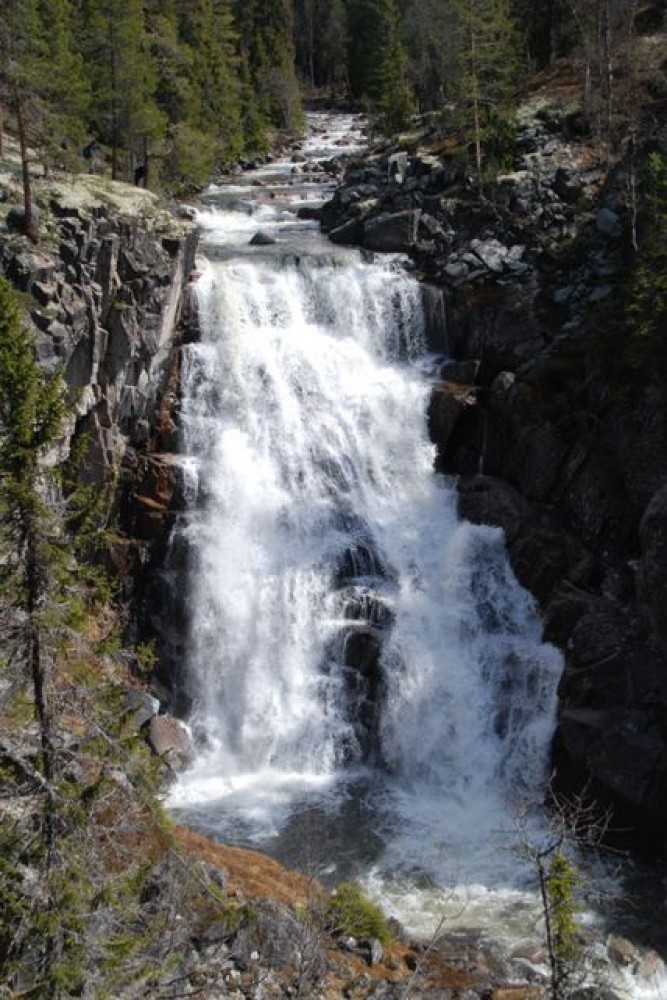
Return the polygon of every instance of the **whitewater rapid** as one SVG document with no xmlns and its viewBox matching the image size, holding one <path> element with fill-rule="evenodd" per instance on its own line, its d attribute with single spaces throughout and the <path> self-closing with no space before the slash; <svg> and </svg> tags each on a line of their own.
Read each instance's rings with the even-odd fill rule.
<svg viewBox="0 0 667 1000">
<path fill-rule="evenodd" d="M 434 373 L 447 350 L 443 331 L 430 328 L 427 294 L 399 257 L 375 257 L 327 245 L 313 224 L 296 218 L 297 205 L 328 196 L 321 180 L 294 179 L 287 160 L 262 169 L 256 202 L 248 186 L 237 182 L 210 192 L 210 206 L 200 217 L 205 252 L 199 285 L 201 342 L 186 348 L 182 418 L 194 500 L 185 531 L 191 557 L 188 686 L 194 705 L 190 723 L 201 747 L 197 761 L 170 792 L 170 808 L 209 835 L 261 848 L 332 881 L 353 875 L 414 932 L 428 936 L 444 917 L 450 925 L 481 926 L 509 949 L 534 934 L 538 903 L 534 872 L 518 857 L 519 836 L 539 838 L 562 662 L 559 652 L 541 641 L 541 625 L 534 602 L 513 577 L 500 530 L 459 521 L 454 483 L 435 474 L 426 417 Z M 352 130 L 351 149 L 361 141 L 352 121 L 339 121 L 327 138 L 321 131 L 305 150 L 313 163 L 323 161 Z M 261 229 L 279 242 L 251 250 L 248 240 Z M 371 653 L 357 661 L 349 652 L 356 642 Z"/>
</svg>

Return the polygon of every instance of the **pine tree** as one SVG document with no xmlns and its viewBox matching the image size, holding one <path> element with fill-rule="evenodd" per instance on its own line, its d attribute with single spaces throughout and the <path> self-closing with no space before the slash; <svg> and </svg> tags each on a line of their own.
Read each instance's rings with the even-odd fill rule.
<svg viewBox="0 0 667 1000">
<path fill-rule="evenodd" d="M 36 137 L 38 149 L 46 171 L 53 165 L 71 168 L 79 162 L 79 154 L 86 132 L 86 122 L 91 96 L 82 56 L 76 49 L 74 38 L 74 20 L 71 0 L 40 0 L 38 7 L 39 18 L 32 62 L 32 76 L 39 105 L 33 117 L 33 133 Z"/>
<path fill-rule="evenodd" d="M 377 72 L 377 88 L 379 96 L 376 102 L 376 107 L 379 114 L 379 127 L 386 133 L 393 133 L 406 126 L 414 109 L 414 101 L 407 79 L 407 56 L 401 37 L 401 28 L 398 9 L 395 0 L 391 0 L 388 7 L 387 35 L 383 42 L 383 49 L 380 63 Z"/>
<path fill-rule="evenodd" d="M 165 121 L 155 102 L 157 78 L 150 50 L 150 41 L 145 29 L 144 14 L 141 0 L 84 0 L 84 50 L 92 70 L 92 87 L 95 97 L 91 111 L 101 140 L 111 147 L 111 171 L 113 179 L 130 176 L 136 168 L 143 172 L 143 182 L 147 185 L 151 143 L 158 142 L 164 132 Z M 121 159 L 123 152 L 126 156 L 126 168 L 122 170 Z"/>
<path fill-rule="evenodd" d="M 39 21 L 36 0 L 8 0 L 0 20 L 0 102 L 4 102 L 16 117 L 21 157 L 24 206 L 24 231 L 33 240 L 37 240 L 37 229 L 34 218 L 27 126 L 28 106 L 35 89 L 33 77 L 34 63 L 34 39 L 39 37 Z"/>
<path fill-rule="evenodd" d="M 229 0 L 195 0 L 179 6 L 180 36 L 189 51 L 191 85 L 197 99 L 197 111 L 186 120 L 188 124 L 217 139 L 222 160 L 229 161 L 237 157 L 243 148 L 241 84 L 239 75 L 238 38 L 234 29 L 232 8 Z"/>
<path fill-rule="evenodd" d="M 516 26 L 511 16 L 509 0 L 451 0 L 457 19 L 456 51 L 459 72 L 451 88 L 450 95 L 465 133 L 473 141 L 477 182 L 481 192 L 483 185 L 483 156 L 485 144 L 491 139 L 502 146 L 502 135 L 507 127 L 513 104 L 513 96 L 520 72 L 520 58 Z"/>
<path fill-rule="evenodd" d="M 242 51 L 247 55 L 249 75 L 260 113 L 272 125 L 292 133 L 298 133 L 304 125 L 300 91 L 295 69 L 294 34 L 294 13 L 293 0 L 235 0 L 236 23 L 240 34 Z"/>
</svg>

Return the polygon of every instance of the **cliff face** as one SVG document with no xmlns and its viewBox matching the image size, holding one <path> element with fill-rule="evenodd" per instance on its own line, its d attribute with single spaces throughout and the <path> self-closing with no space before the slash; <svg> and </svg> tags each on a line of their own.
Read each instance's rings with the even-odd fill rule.
<svg viewBox="0 0 667 1000">
<path fill-rule="evenodd" d="M 151 621 L 160 585 L 153 579 L 163 562 L 164 548 L 179 504 L 176 417 L 180 380 L 180 348 L 196 324 L 196 311 L 190 283 L 197 241 L 195 226 L 164 211 L 156 198 L 147 192 L 94 177 L 80 177 L 68 182 L 37 182 L 41 240 L 36 247 L 12 230 L 13 212 L 10 208 L 4 225 L 0 225 L 0 270 L 23 295 L 27 320 L 33 327 L 40 361 L 46 371 L 62 370 L 74 402 L 60 453 L 63 458 L 78 441 L 81 450 L 79 476 L 97 489 L 109 491 L 110 523 L 120 530 L 109 552 L 120 581 L 122 597 L 129 603 L 136 633 L 129 638 L 152 637 Z"/>
<path fill-rule="evenodd" d="M 335 241 L 409 253 L 426 280 L 445 289 L 448 308 L 448 343 L 431 345 L 446 355 L 431 400 L 429 419 L 440 471 L 459 475 L 460 514 L 473 521 L 503 526 L 515 573 L 541 604 L 545 619 L 545 638 L 564 649 L 566 665 L 560 688 L 559 724 L 554 746 L 556 780 L 564 790 L 588 784 L 598 800 L 615 808 L 615 825 L 629 829 L 632 845 L 662 852 L 667 811 L 667 429 L 664 381 L 655 370 L 610 374 L 603 326 L 620 308 L 631 218 L 627 200 L 627 171 L 622 159 L 612 171 L 588 131 L 570 83 L 558 68 L 525 99 L 519 114 L 514 169 L 490 182 L 481 198 L 473 179 L 438 155 L 436 139 L 426 137 L 401 154 L 385 147 L 349 172 L 345 184 L 321 213 L 323 224 Z"/>
</svg>

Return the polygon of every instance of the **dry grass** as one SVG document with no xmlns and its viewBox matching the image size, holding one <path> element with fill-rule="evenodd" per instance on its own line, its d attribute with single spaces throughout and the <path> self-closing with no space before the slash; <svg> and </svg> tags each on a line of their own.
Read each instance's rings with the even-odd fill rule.
<svg viewBox="0 0 667 1000">
<path fill-rule="evenodd" d="M 183 826 L 176 826 L 174 834 L 176 847 L 185 855 L 208 863 L 227 872 L 228 878 L 227 888 L 230 894 L 237 894 L 249 900 L 272 899 L 288 905 L 299 906 L 311 905 L 315 900 L 324 898 L 324 890 L 313 880 L 301 874 L 287 869 L 269 857 L 254 851 L 217 844 Z"/>
</svg>

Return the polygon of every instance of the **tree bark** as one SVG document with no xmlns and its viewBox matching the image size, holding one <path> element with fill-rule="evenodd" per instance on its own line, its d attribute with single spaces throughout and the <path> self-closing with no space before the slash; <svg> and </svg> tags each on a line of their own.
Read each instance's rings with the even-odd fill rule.
<svg viewBox="0 0 667 1000">
<path fill-rule="evenodd" d="M 481 194 L 483 187 L 482 176 L 482 150 L 481 135 L 480 106 L 478 88 L 477 61 L 477 50 L 475 29 L 471 26 L 470 42 L 471 64 L 471 74 L 473 91 L 472 95 L 474 124 L 476 168 L 478 185 Z"/>
<path fill-rule="evenodd" d="M 37 228 L 34 221 L 33 208 L 32 187 L 29 166 L 29 158 L 26 131 L 24 103 L 22 95 L 16 89 L 15 99 L 21 161 L 23 185 L 24 215 L 24 232 L 33 242 L 37 242 L 38 238 Z"/>
</svg>

